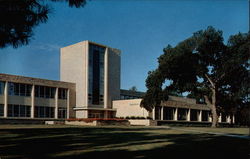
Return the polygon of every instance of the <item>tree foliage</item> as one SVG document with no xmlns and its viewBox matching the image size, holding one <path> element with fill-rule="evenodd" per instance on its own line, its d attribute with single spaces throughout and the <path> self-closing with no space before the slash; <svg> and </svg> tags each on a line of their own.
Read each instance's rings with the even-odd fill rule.
<svg viewBox="0 0 250 159">
<path fill-rule="evenodd" d="M 51 11 L 51 7 L 43 0 L 0 0 L 0 49 L 8 46 L 12 46 L 16 48 L 23 45 L 27 45 L 31 39 L 33 35 L 33 28 L 41 23 L 45 23 L 48 19 L 48 15 Z M 85 0 L 49 0 L 55 2 L 67 2 L 70 7 L 75 7 L 79 8 L 84 6 L 86 2 Z"/>
<path fill-rule="evenodd" d="M 137 87 L 135 86 L 133 86 L 128 90 L 136 92 L 137 91 Z"/>
<path fill-rule="evenodd" d="M 165 94 L 170 91 L 185 92 L 187 91 L 191 93 L 190 95 L 200 101 L 206 101 L 212 110 L 213 126 L 216 126 L 217 122 L 217 114 L 222 110 L 226 110 L 231 111 L 240 105 L 249 102 L 249 65 L 250 43 L 250 36 L 248 32 L 244 34 L 240 33 L 230 37 L 227 44 L 224 44 L 224 41 L 222 31 L 216 29 L 212 27 L 208 27 L 207 29 L 196 32 L 189 38 L 179 43 L 176 47 L 171 47 L 169 44 L 163 51 L 165 53 L 158 58 L 159 67 L 155 71 L 149 73 L 149 75 L 146 81 L 146 85 L 148 89 L 146 94 L 141 104 L 148 109 L 152 109 L 157 104 L 164 100 L 162 93 L 165 92 Z M 163 88 L 162 84 L 167 80 L 171 80 L 171 84 Z"/>
</svg>

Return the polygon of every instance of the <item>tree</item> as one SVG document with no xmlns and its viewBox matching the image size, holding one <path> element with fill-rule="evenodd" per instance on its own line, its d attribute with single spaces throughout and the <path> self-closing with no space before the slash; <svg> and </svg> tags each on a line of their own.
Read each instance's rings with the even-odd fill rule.
<svg viewBox="0 0 250 159">
<path fill-rule="evenodd" d="M 8 46 L 12 46 L 16 48 L 23 45 L 27 45 L 31 39 L 33 35 L 33 28 L 41 23 L 45 23 L 48 19 L 48 15 L 51 9 L 49 5 L 42 0 L 0 0 L 0 49 Z M 76 8 L 82 7 L 86 4 L 86 0 L 50 0 L 56 2 L 61 2 L 66 1 L 70 7 L 78 7 Z"/>
<path fill-rule="evenodd" d="M 245 34 L 240 33 L 234 36 L 231 36 L 227 45 L 223 43 L 222 31 L 214 29 L 213 27 L 208 27 L 207 29 L 196 32 L 189 38 L 179 43 L 176 47 L 171 47 L 169 44 L 163 51 L 165 53 L 158 58 L 159 66 L 154 72 L 158 73 L 150 73 L 146 81 L 146 85 L 148 89 L 144 98 L 143 97 L 142 105 L 148 109 L 152 109 L 152 107 L 164 100 L 161 92 L 167 92 L 170 90 L 175 90 L 178 92 L 191 92 L 192 96 L 198 99 L 203 99 L 210 108 L 212 115 L 212 127 L 217 126 L 218 120 L 218 113 L 223 107 L 228 109 L 228 103 L 234 101 L 233 106 L 231 103 L 231 107 L 236 107 L 240 102 L 238 101 L 244 102 L 244 100 L 249 101 L 249 90 L 242 91 L 248 85 L 249 77 L 249 69 L 250 37 L 249 33 Z M 171 84 L 162 89 L 162 83 L 167 80 L 171 80 Z M 151 81 L 153 84 L 148 85 Z M 150 80 L 152 79 L 160 79 L 158 80 Z M 157 92 L 153 91 L 157 89 Z"/>
<path fill-rule="evenodd" d="M 137 91 L 137 87 L 135 86 L 133 86 L 128 90 L 136 92 Z"/>
</svg>

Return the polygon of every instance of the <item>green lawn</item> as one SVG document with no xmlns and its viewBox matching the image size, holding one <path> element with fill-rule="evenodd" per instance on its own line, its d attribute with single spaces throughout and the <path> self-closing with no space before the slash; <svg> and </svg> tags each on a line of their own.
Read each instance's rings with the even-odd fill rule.
<svg viewBox="0 0 250 159">
<path fill-rule="evenodd" d="M 97 158 L 104 159 L 129 159 L 146 158 L 150 159 L 161 158 L 177 159 L 181 158 L 186 159 L 192 158 L 193 159 L 214 159 L 218 158 L 223 159 L 249 159 L 249 139 L 236 138 L 210 134 L 163 128 L 164 127 L 82 127 L 57 125 L 59 126 L 43 125 L 32 126 L 22 125 L 11 126 L 9 125 L 0 125 L 0 159 L 10 158 L 27 159 L 33 158 L 36 159 L 58 158 L 77 159 L 93 159 Z M 227 129 L 217 129 L 224 132 L 235 130 L 233 134 L 245 134 L 243 132 L 248 129 L 241 130 L 236 128 L 229 128 Z M 208 128 L 194 128 L 202 131 L 213 130 Z M 183 128 L 187 130 L 192 128 Z"/>
</svg>

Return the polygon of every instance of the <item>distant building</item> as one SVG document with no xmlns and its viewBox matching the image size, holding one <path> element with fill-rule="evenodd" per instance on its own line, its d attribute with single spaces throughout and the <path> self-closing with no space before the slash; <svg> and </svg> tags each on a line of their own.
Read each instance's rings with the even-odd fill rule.
<svg viewBox="0 0 250 159">
<path fill-rule="evenodd" d="M 120 98 L 121 100 L 130 99 L 138 99 L 142 98 L 145 94 L 144 92 L 134 91 L 122 89 L 120 91 Z"/>
</svg>

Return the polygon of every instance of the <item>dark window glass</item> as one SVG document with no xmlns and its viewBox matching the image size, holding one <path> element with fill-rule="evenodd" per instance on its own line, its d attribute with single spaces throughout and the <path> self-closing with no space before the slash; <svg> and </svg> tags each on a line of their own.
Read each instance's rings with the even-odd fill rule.
<svg viewBox="0 0 250 159">
<path fill-rule="evenodd" d="M 40 86 L 40 90 L 39 94 L 41 94 L 38 96 L 44 98 L 45 97 L 45 93 L 44 86 Z"/>
<path fill-rule="evenodd" d="M 10 82 L 8 84 L 8 95 L 14 95 L 14 83 Z"/>
<path fill-rule="evenodd" d="M 21 96 L 25 96 L 26 95 L 25 92 L 25 84 L 19 84 L 20 88 L 20 91 L 19 95 Z"/>
<path fill-rule="evenodd" d="M 26 106 L 26 117 L 31 117 L 31 106 Z"/>
<path fill-rule="evenodd" d="M 35 97 L 39 97 L 40 87 L 41 86 L 35 86 Z"/>
<path fill-rule="evenodd" d="M 7 116 L 9 117 L 13 117 L 13 105 L 8 105 L 8 112 Z"/>
<path fill-rule="evenodd" d="M 38 118 L 54 118 L 54 107 L 37 106 L 35 106 L 35 117 Z"/>
<path fill-rule="evenodd" d="M 50 98 L 50 87 L 45 87 L 45 96 L 46 98 Z"/>
<path fill-rule="evenodd" d="M 61 99 L 67 99 L 67 89 L 61 88 L 59 88 L 58 91 L 58 98 Z"/>
<path fill-rule="evenodd" d="M 27 96 L 31 96 L 32 85 L 26 85 L 26 91 L 25 95 Z"/>
<path fill-rule="evenodd" d="M 55 94 L 56 88 L 52 87 L 50 89 L 50 98 L 55 98 Z"/>
<path fill-rule="evenodd" d="M 19 105 L 13 105 L 14 107 L 14 115 L 12 116 L 17 117 L 19 116 Z"/>
<path fill-rule="evenodd" d="M 26 107 L 24 105 L 20 105 L 20 117 L 25 117 L 26 115 Z"/>
<path fill-rule="evenodd" d="M 58 111 L 58 118 L 66 118 L 67 114 L 67 109 L 65 108 L 60 108 L 59 106 Z"/>
<path fill-rule="evenodd" d="M 4 94 L 4 92 L 5 82 L 0 81 L 0 95 L 3 94 Z"/>
<path fill-rule="evenodd" d="M 4 116 L 4 105 L 2 104 L 0 104 L 0 116 Z"/>
<path fill-rule="evenodd" d="M 39 107 L 37 106 L 35 106 L 34 115 L 34 117 L 38 118 L 39 114 Z"/>
<path fill-rule="evenodd" d="M 14 83 L 14 95 L 19 96 L 20 92 L 20 85 L 16 83 Z"/>
</svg>

